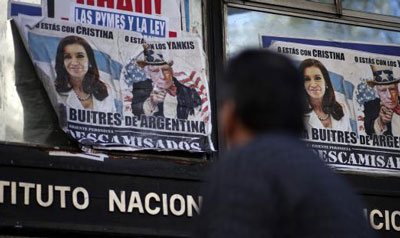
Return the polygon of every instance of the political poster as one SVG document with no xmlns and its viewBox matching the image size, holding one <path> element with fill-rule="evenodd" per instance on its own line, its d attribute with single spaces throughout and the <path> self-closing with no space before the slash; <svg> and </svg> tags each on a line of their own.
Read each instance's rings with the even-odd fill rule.
<svg viewBox="0 0 400 238">
<path fill-rule="evenodd" d="M 206 70 L 206 59 L 200 37 L 158 38 L 148 38 L 137 32 L 102 27 L 68 21 L 58 21 L 53 19 L 20 15 L 15 19 L 21 36 L 57 114 L 60 126 L 69 136 L 85 147 L 114 150 L 182 150 L 194 152 L 209 152 L 214 150 L 210 137 L 212 128 L 211 123 L 211 111 Z"/>
<path fill-rule="evenodd" d="M 400 102 L 399 91 L 400 69 L 400 46 L 392 45 L 382 45 L 348 42 L 339 42 L 271 36 L 261 36 L 262 47 L 281 53 L 293 59 L 302 76 L 304 85 L 304 92 L 307 108 L 304 117 L 305 124 L 307 129 L 304 134 L 304 139 L 310 148 L 314 150 L 327 164 L 339 169 L 364 171 L 376 173 L 383 173 L 400 174 Z"/>
</svg>

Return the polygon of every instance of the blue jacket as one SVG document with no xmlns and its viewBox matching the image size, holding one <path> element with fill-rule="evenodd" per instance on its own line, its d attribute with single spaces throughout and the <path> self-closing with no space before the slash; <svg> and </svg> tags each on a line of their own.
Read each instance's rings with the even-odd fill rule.
<svg viewBox="0 0 400 238">
<path fill-rule="evenodd" d="M 361 203 L 341 178 L 333 174 L 314 153 L 304 147 L 304 143 L 287 134 L 266 134 L 256 138 L 247 145 L 232 150 L 221 159 L 212 171 L 208 181 L 205 185 L 203 209 L 195 236 L 204 238 L 211 237 L 226 238 L 239 237 L 281 237 L 366 238 L 371 237 L 370 230 L 363 215 Z"/>
</svg>

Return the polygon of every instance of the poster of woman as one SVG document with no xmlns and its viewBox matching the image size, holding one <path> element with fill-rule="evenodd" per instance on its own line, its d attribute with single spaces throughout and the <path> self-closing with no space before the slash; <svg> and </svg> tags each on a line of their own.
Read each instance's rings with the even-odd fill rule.
<svg viewBox="0 0 400 238">
<path fill-rule="evenodd" d="M 400 131 L 400 99 L 399 95 L 400 65 L 400 47 L 395 45 L 378 45 L 355 42 L 336 42 L 315 39 L 291 38 L 276 36 L 260 36 L 262 47 L 281 53 L 290 57 L 298 67 L 300 73 L 303 79 L 306 112 L 304 119 L 307 129 L 304 133 L 304 139 L 307 145 L 319 155 L 321 159 L 329 165 L 341 170 L 361 171 L 371 173 L 388 173 L 395 174 L 400 172 Z"/>
<path fill-rule="evenodd" d="M 80 37 L 76 36 L 68 36 L 60 40 L 57 50 L 55 69 L 57 75 L 55 81 L 55 89 L 63 99 L 67 106 L 79 109 L 89 109 L 97 111 L 116 112 L 112 90 L 108 85 L 101 81 L 98 68 L 93 50 L 87 41 Z"/>
<path fill-rule="evenodd" d="M 342 104 L 336 101 L 336 97 L 330 78 L 328 71 L 324 65 L 318 60 L 309 58 L 300 63 L 299 70 L 304 80 L 304 89 L 306 93 L 307 114 L 305 116 L 305 122 L 308 127 L 315 128 L 324 128 L 345 131 L 351 131 L 349 116 L 345 104 Z"/>
</svg>

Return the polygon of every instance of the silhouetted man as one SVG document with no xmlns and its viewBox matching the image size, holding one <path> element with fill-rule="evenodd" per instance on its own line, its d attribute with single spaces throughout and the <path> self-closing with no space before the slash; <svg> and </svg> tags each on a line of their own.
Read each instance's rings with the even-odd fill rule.
<svg viewBox="0 0 400 238">
<path fill-rule="evenodd" d="M 221 128 L 231 149 L 218 163 L 205 186 L 205 193 L 201 221 L 195 235 L 202 238 L 211 237 L 298 237 L 365 238 L 371 236 L 359 201 L 341 178 L 334 175 L 320 160 L 314 153 L 308 150 L 298 137 L 304 130 L 303 120 L 304 106 L 302 81 L 296 69 L 287 58 L 267 51 L 250 50 L 242 53 L 231 61 L 222 82 L 222 102 L 220 114 Z"/>
</svg>

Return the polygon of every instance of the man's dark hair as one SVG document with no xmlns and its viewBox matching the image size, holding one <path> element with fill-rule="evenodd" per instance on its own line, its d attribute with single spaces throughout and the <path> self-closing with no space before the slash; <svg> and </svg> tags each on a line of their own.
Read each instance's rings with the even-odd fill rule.
<svg viewBox="0 0 400 238">
<path fill-rule="evenodd" d="M 296 134 L 302 133 L 304 129 L 303 117 L 305 107 L 302 81 L 300 75 L 297 70 L 289 59 L 281 55 L 265 50 L 260 50 L 252 49 L 244 51 L 237 56 L 230 60 L 223 78 L 221 91 L 222 91 L 220 102 L 227 100 L 232 100 L 235 106 L 235 111 L 238 117 L 246 127 L 256 133 L 261 133 L 267 131 L 284 131 Z"/>
</svg>

